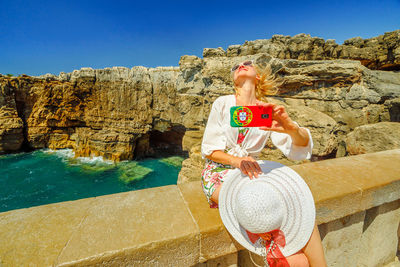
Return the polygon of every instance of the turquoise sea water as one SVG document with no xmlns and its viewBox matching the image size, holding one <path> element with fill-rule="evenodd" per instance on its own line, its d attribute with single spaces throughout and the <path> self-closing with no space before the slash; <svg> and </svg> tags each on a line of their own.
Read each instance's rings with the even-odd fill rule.
<svg viewBox="0 0 400 267">
<path fill-rule="evenodd" d="M 86 158 L 73 158 L 74 154 L 71 149 L 54 150 L 44 149 L 26 153 L 0 155 L 0 212 L 58 202 L 65 201 L 135 190 L 173 184 L 177 184 L 177 178 L 181 167 L 165 163 L 159 159 L 150 158 L 139 161 L 123 161 L 119 163 L 114 163 L 104 160 L 100 157 Z M 133 177 L 137 180 L 130 181 Z"/>
</svg>

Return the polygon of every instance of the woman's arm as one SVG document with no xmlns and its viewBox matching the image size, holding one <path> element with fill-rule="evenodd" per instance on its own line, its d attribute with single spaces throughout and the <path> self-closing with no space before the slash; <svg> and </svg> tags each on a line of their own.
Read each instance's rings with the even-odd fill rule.
<svg viewBox="0 0 400 267">
<path fill-rule="evenodd" d="M 223 151 L 226 147 L 226 139 L 224 135 L 223 124 L 222 126 L 223 118 L 223 109 L 225 97 L 218 97 L 214 102 L 211 107 L 211 109 L 205 129 L 203 135 L 201 147 L 201 153 L 202 159 L 208 158 L 207 155 L 211 155 L 213 151 L 219 150 Z"/>
<path fill-rule="evenodd" d="M 220 150 L 216 150 L 211 153 L 211 154 L 206 156 L 206 158 L 207 158 L 218 163 L 222 163 L 221 164 L 234 166 L 234 162 L 236 161 L 238 157 L 231 155 Z"/>
<path fill-rule="evenodd" d="M 278 105 L 271 103 L 265 103 L 261 101 L 257 101 L 257 105 L 261 105 L 267 107 L 272 107 L 273 111 L 272 116 L 272 125 L 269 127 L 260 127 L 259 129 L 268 131 L 272 131 L 270 137 L 275 146 L 279 148 L 284 154 L 288 158 L 292 160 L 296 160 L 311 159 L 312 153 L 313 143 L 310 131 L 306 128 L 300 127 L 297 122 L 296 122 L 291 119 L 286 111 L 284 106 Z"/>
<path fill-rule="evenodd" d="M 289 131 L 288 132 L 289 135 L 291 136 L 293 144 L 299 146 L 307 146 L 309 142 L 309 137 L 308 133 L 304 128 L 298 127 L 298 129 L 297 130 Z"/>
<path fill-rule="evenodd" d="M 255 159 L 250 156 L 244 157 L 239 157 L 231 155 L 220 150 L 216 150 L 211 153 L 211 154 L 205 157 L 216 162 L 224 164 L 233 166 L 235 168 L 239 168 L 244 174 L 248 175 L 251 179 L 254 177 L 258 177 L 258 174 L 262 173 L 261 167 L 259 165 Z"/>
</svg>

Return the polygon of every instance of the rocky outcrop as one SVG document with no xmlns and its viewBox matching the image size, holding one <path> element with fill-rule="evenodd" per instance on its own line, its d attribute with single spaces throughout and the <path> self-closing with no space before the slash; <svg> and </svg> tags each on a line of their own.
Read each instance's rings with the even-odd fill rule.
<svg viewBox="0 0 400 267">
<path fill-rule="evenodd" d="M 23 131 L 23 122 L 22 118 L 18 115 L 16 102 L 14 96 L 14 88 L 10 84 L 8 80 L 0 80 L 0 152 L 12 152 L 18 150 L 21 146 L 23 142 L 24 138 Z"/>
<path fill-rule="evenodd" d="M 329 158 L 345 156 L 362 150 L 350 149 L 348 135 L 360 126 L 385 122 L 400 122 L 400 73 L 394 69 L 398 61 L 399 30 L 382 36 L 361 41 L 357 39 L 346 41 L 339 57 L 328 57 L 325 52 L 330 41 L 323 42 L 303 34 L 292 37 L 274 37 L 270 40 L 258 40 L 239 46 L 231 46 L 226 52 L 221 49 L 204 49 L 204 58 L 188 55 L 182 56 L 177 67 L 165 67 L 149 68 L 138 66 L 132 68 L 118 67 L 100 69 L 82 68 L 71 73 L 62 73 L 58 76 L 48 74 L 37 77 L 26 76 L 16 77 L 0 76 L 0 154 L 24 149 L 51 148 L 73 148 L 76 156 L 100 156 L 117 161 L 152 155 L 156 156 L 169 151 L 190 155 L 183 163 L 178 182 L 198 180 L 204 163 L 200 154 L 200 144 L 212 103 L 218 96 L 234 93 L 229 69 L 235 63 L 252 57 L 258 65 L 270 64 L 274 72 L 284 83 L 278 95 L 268 97 L 268 101 L 284 105 L 290 116 L 301 125 L 310 129 L 314 142 L 312 161 Z M 372 47 L 377 50 L 370 56 L 380 54 L 383 47 L 393 47 L 394 60 L 380 58 L 369 65 L 356 51 L 371 51 Z M 262 154 L 265 159 L 280 161 L 287 165 L 301 163 L 286 159 L 270 142 Z M 349 59 L 342 59 L 345 49 L 347 54 Z M 373 46 L 375 38 L 381 48 Z M 350 43 L 359 48 L 350 49 Z"/>
<path fill-rule="evenodd" d="M 344 41 L 342 45 L 337 44 L 334 39 L 325 40 L 319 37 L 312 37 L 308 34 L 301 33 L 294 36 L 273 35 L 271 39 L 260 39 L 252 41 L 247 41 L 242 45 L 230 45 L 225 52 L 222 47 L 204 49 L 203 57 L 218 57 L 225 56 L 229 57 L 248 56 L 263 53 L 268 54 L 275 58 L 284 59 L 313 60 L 353 59 L 359 60 L 365 66 L 371 69 L 388 70 L 400 70 L 400 29 L 392 32 L 386 32 L 382 35 L 373 38 L 363 39 L 360 37 L 355 37 Z"/>
<path fill-rule="evenodd" d="M 390 122 L 378 122 L 380 123 L 364 125 L 358 127 L 352 132 L 347 135 L 346 140 L 346 148 L 349 154 L 350 155 L 354 155 L 377 152 L 382 151 L 400 148 L 400 123 Z"/>
</svg>

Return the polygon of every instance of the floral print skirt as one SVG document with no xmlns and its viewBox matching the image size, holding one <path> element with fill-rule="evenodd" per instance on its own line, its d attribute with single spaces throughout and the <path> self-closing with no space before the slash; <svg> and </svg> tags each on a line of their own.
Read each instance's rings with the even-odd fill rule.
<svg viewBox="0 0 400 267">
<path fill-rule="evenodd" d="M 234 168 L 230 165 L 227 165 L 216 162 L 206 158 L 205 166 L 202 172 L 202 188 L 204 193 L 211 208 L 218 208 L 218 204 L 211 200 L 211 196 L 218 186 L 220 186 L 229 170 L 231 170 Z M 244 138 L 249 131 L 249 128 L 239 128 L 239 133 L 237 143 L 240 144 L 242 143 Z M 225 153 L 228 151 L 225 149 Z"/>
</svg>

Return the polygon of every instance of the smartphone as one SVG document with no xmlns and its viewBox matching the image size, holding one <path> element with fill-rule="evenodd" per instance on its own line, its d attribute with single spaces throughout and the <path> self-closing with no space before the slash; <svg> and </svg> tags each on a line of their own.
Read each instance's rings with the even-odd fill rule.
<svg viewBox="0 0 400 267">
<path fill-rule="evenodd" d="M 265 107 L 260 105 L 258 106 L 234 106 L 230 108 L 231 119 L 230 123 L 232 127 L 260 127 L 262 126 L 271 127 L 272 123 L 272 107 Z"/>
</svg>

